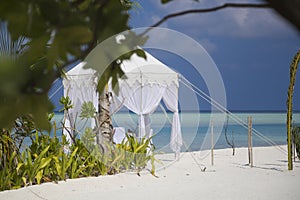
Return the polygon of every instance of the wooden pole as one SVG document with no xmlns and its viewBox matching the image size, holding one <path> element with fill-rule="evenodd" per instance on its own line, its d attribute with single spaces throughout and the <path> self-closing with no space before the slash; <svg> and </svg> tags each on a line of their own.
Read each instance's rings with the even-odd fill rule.
<svg viewBox="0 0 300 200">
<path fill-rule="evenodd" d="M 248 152 L 249 164 L 252 168 L 253 166 L 253 157 L 252 142 L 252 118 L 250 115 L 248 118 Z"/>
<path fill-rule="evenodd" d="M 214 163 L 214 140 L 213 125 L 213 119 L 211 122 L 211 164 L 213 167 Z"/>
</svg>

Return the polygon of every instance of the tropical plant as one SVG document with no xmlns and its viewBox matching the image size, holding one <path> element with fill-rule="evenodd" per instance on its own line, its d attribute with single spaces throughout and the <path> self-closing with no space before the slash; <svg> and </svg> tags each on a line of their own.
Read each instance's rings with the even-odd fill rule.
<svg viewBox="0 0 300 200">
<path fill-rule="evenodd" d="M 290 66 L 290 81 L 288 89 L 288 95 L 286 104 L 287 104 L 287 135 L 288 159 L 288 170 L 292 170 L 293 169 L 292 156 L 292 137 L 291 133 L 292 123 L 291 125 L 292 119 L 292 105 L 293 101 L 294 85 L 295 85 L 297 69 L 299 64 L 300 58 L 300 48 L 297 53 L 295 55 Z"/>
<path fill-rule="evenodd" d="M 69 96 L 64 97 L 64 96 L 60 98 L 59 103 L 63 106 L 61 110 L 60 109 L 60 113 L 62 111 L 67 111 L 72 108 L 73 108 L 73 106 L 72 102 L 69 97 Z"/>
<path fill-rule="evenodd" d="M 45 182 L 65 180 L 71 178 L 75 178 L 91 176 L 95 176 L 118 173 L 129 170 L 134 170 L 139 174 L 146 166 L 150 160 L 152 166 L 151 173 L 155 176 L 154 155 L 154 147 L 151 143 L 151 138 L 143 138 L 140 140 L 132 136 L 127 135 L 120 145 L 107 145 L 108 151 L 104 154 L 100 151 L 99 147 L 95 142 L 95 135 L 91 128 L 86 128 L 85 132 L 80 138 L 74 138 L 74 142 L 70 145 L 63 134 L 60 140 L 56 134 L 57 129 L 56 123 L 52 122 L 54 136 L 52 138 L 49 133 L 44 133 L 36 128 L 35 124 L 30 117 L 18 118 L 20 119 L 16 122 L 17 126 L 16 131 L 19 134 L 15 134 L 5 129 L 1 130 L 0 141 L 0 156 L 1 160 L 0 171 L 0 190 L 14 189 L 29 185 L 39 184 Z M 14 135 L 28 137 L 31 141 L 28 147 L 24 149 L 19 148 Z M 82 116 L 90 117 L 94 110 L 88 103 L 83 108 Z M 48 115 L 49 120 L 53 118 L 54 113 Z M 70 107 L 71 103 L 66 102 L 65 105 Z"/>
<path fill-rule="evenodd" d="M 91 101 L 87 102 L 84 102 L 82 105 L 81 111 L 80 118 L 94 118 L 96 113 L 96 109 Z"/>
<path fill-rule="evenodd" d="M 3 129 L 1 130 L 0 131 L 0 170 L 4 170 L 8 165 L 11 165 L 8 163 L 12 162 L 16 163 L 17 162 L 15 153 L 19 152 L 18 146 L 15 141 L 10 131 Z M 14 160 L 11 160 L 12 159 Z"/>
<path fill-rule="evenodd" d="M 40 184 L 43 175 L 44 169 L 51 161 L 52 157 L 46 157 L 44 156 L 47 152 L 51 146 L 47 146 L 39 155 L 30 151 L 31 150 L 27 149 L 22 153 L 22 158 L 24 162 L 20 162 L 17 167 L 16 169 L 18 173 L 20 173 L 21 176 L 24 184 L 26 187 L 27 183 L 31 185 L 36 181 L 37 184 Z"/>
<path fill-rule="evenodd" d="M 73 106 L 71 99 L 67 95 L 66 97 L 62 96 L 59 101 L 59 102 L 62 106 L 63 107 L 59 110 L 60 112 L 64 111 L 64 115 L 65 115 L 62 123 L 63 127 L 63 131 L 64 130 L 68 133 L 70 138 L 71 138 L 72 142 L 75 142 L 75 139 L 77 135 L 76 130 L 76 121 L 74 121 L 72 125 L 71 123 L 69 128 L 65 126 L 66 122 L 66 118 L 67 118 L 71 119 L 69 110 L 74 107 Z"/>
<path fill-rule="evenodd" d="M 17 164 L 16 162 L 16 158 L 18 161 L 18 155 L 16 151 L 13 152 L 13 153 L 9 155 L 9 159 L 6 161 L 4 166 L 1 166 L 0 175 L 0 181 L 1 179 L 0 186 L 0 192 L 1 190 L 12 189 L 16 189 L 22 186 L 22 180 L 16 171 Z"/>
<path fill-rule="evenodd" d="M 21 54 L 23 53 L 26 48 L 26 38 L 22 36 L 19 37 L 15 40 L 12 39 L 8 30 L 6 22 L 0 21 L 0 57 L 2 58 L 6 58 L 12 61 L 16 61 L 17 57 Z"/>
<path fill-rule="evenodd" d="M 2 129 L 0 131 L 0 170 L 4 170 L 4 173 L 10 171 L 10 167 L 15 168 L 16 168 L 19 161 L 21 157 L 21 151 L 24 150 L 23 141 L 27 138 L 33 139 L 33 137 L 37 130 L 34 123 L 31 121 L 31 117 L 29 116 L 23 116 L 25 117 L 20 117 L 15 120 L 15 122 L 14 126 L 12 130 Z"/>
<path fill-rule="evenodd" d="M 152 137 L 148 138 L 141 138 L 140 140 L 137 138 L 128 134 L 126 134 L 126 138 L 124 138 L 121 144 L 116 145 L 117 149 L 120 149 L 124 151 L 126 159 L 125 160 L 125 168 L 128 169 L 130 168 L 137 171 L 138 176 L 140 172 L 140 171 L 145 168 L 148 162 L 151 161 L 151 168 L 152 166 L 151 172 L 154 176 L 155 172 L 154 160 L 154 151 L 155 147 L 154 146 L 151 142 Z"/>
<path fill-rule="evenodd" d="M 8 28 L 5 36 L 9 35 L 13 43 L 6 43 L 7 45 L 1 45 L 5 39 L 0 37 L 0 59 L 1 64 L 0 75 L 0 120 L 1 128 L 5 128 L 10 129 L 15 119 L 20 116 L 31 114 L 34 121 L 37 127 L 49 131 L 51 127 L 48 121 L 41 116 L 53 110 L 53 106 L 49 100 L 47 94 L 54 80 L 58 78 L 63 74 L 63 70 L 69 65 L 82 60 L 100 43 L 112 36 L 128 29 L 129 10 L 136 5 L 127 0 L 110 1 L 94 0 L 76 0 L 72 1 L 66 0 L 57 1 L 47 0 L 42 1 L 28 0 L 26 1 L 0 1 L 0 19 L 4 21 Z M 102 60 L 95 66 L 91 66 L 103 76 L 99 80 L 98 88 L 101 92 L 105 85 L 112 76 L 114 84 L 120 75 L 120 78 L 123 74 L 120 65 L 122 60 L 130 58 L 133 53 L 141 51 L 135 47 L 141 45 L 144 40 L 140 37 L 140 39 L 134 40 L 134 33 L 130 33 L 130 37 L 126 37 L 121 44 L 114 40 L 112 45 L 117 48 L 114 52 L 107 49 L 103 49 L 98 53 Z M 15 50 L 15 45 L 10 44 L 22 44 L 22 41 L 18 42 L 17 38 L 25 38 L 26 46 L 21 50 Z M 7 53 L 1 53 L 2 49 L 10 55 L 19 54 L 13 63 L 8 59 L 4 59 Z"/>
<path fill-rule="evenodd" d="M 92 152 L 96 151 L 95 149 L 96 147 L 95 142 L 95 138 L 96 136 L 93 131 L 92 128 L 88 127 L 84 130 L 86 131 L 81 135 L 81 140 L 82 142 L 88 150 Z"/>
</svg>

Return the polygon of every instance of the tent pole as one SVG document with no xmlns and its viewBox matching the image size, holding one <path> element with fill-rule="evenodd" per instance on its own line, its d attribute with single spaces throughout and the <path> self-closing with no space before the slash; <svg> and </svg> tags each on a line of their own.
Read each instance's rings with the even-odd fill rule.
<svg viewBox="0 0 300 200">
<path fill-rule="evenodd" d="M 141 92 L 140 105 L 140 112 L 141 114 L 140 118 L 142 119 L 143 112 L 142 111 L 142 104 L 143 100 L 142 93 L 143 95 L 142 89 L 143 91 L 142 75 L 141 70 L 139 70 L 140 72 L 141 88 Z M 142 125 L 141 127 L 142 120 L 140 123 L 139 136 L 139 140 L 141 140 L 142 132 Z"/>
</svg>

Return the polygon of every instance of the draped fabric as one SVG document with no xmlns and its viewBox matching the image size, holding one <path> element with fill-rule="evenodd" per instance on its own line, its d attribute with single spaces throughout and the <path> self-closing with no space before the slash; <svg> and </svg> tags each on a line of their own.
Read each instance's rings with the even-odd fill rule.
<svg viewBox="0 0 300 200">
<path fill-rule="evenodd" d="M 162 98 L 165 88 L 158 84 L 147 85 L 142 85 L 137 82 L 131 86 L 124 80 L 120 85 L 121 85 L 119 93 L 119 99 L 124 102 L 123 105 L 133 112 L 139 115 L 139 137 L 141 138 L 149 135 L 150 128 L 149 125 L 149 114 L 153 113 L 159 104 Z M 147 131 L 146 129 L 147 126 Z"/>
<path fill-rule="evenodd" d="M 170 85 L 166 90 L 163 96 L 163 100 L 168 109 L 173 112 L 173 118 L 171 134 L 170 143 L 170 148 L 175 152 L 177 156 L 179 155 L 182 144 L 182 137 L 180 121 L 178 111 L 178 90 L 176 85 Z"/>
<path fill-rule="evenodd" d="M 138 81 L 131 85 L 127 80 L 123 81 L 120 81 L 120 88 L 118 96 L 115 94 L 113 95 L 115 106 L 113 102 L 112 107 L 123 105 L 133 112 L 139 115 L 139 137 L 150 137 L 151 127 L 151 123 L 150 116 L 156 109 L 162 99 L 169 110 L 173 112 L 173 117 L 171 133 L 170 140 L 170 146 L 171 150 L 175 152 L 177 157 L 179 155 L 182 144 L 182 137 L 180 121 L 178 110 L 178 87 L 176 84 L 164 85 L 166 84 L 161 85 L 157 83 L 147 84 L 146 83 L 143 85 Z"/>
<path fill-rule="evenodd" d="M 145 114 L 144 117 L 145 127 L 146 137 L 151 137 L 153 134 L 153 130 L 151 128 L 151 123 L 150 114 Z"/>
<path fill-rule="evenodd" d="M 68 111 L 69 115 L 65 110 L 64 116 L 66 129 L 63 130 L 64 135 L 66 135 L 68 142 L 72 143 L 70 136 L 71 133 L 73 136 L 73 131 L 72 126 L 73 128 L 76 122 L 76 129 L 82 129 L 79 131 L 84 131 L 85 126 L 89 125 L 92 129 L 95 125 L 95 121 L 92 119 L 88 120 L 89 123 L 84 122 L 80 123 L 79 116 L 80 116 L 82 104 L 85 102 L 92 102 L 96 109 L 98 104 L 98 99 L 96 91 L 97 78 L 95 75 L 94 71 L 88 70 L 83 69 L 84 63 L 80 63 L 71 70 L 66 73 L 66 77 L 63 81 L 64 89 L 64 96 L 69 97 L 72 103 L 73 107 Z"/>
</svg>

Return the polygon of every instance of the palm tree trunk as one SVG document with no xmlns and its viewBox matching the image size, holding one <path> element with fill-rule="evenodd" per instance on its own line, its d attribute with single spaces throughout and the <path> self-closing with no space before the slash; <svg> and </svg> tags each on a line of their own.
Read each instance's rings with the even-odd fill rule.
<svg viewBox="0 0 300 200">
<path fill-rule="evenodd" d="M 292 156 L 292 141 L 291 132 L 292 114 L 292 105 L 293 97 L 294 87 L 296 76 L 296 74 L 300 58 L 300 49 L 299 49 L 292 62 L 290 68 L 290 82 L 288 90 L 287 107 L 287 136 L 288 160 L 288 170 L 292 170 L 293 169 Z"/>
<path fill-rule="evenodd" d="M 112 144 L 113 140 L 113 129 L 112 122 L 110 114 L 110 104 L 109 99 L 110 93 L 109 93 L 106 88 L 99 97 L 99 101 L 98 114 L 97 118 L 98 120 L 97 125 L 98 129 L 96 141 L 100 148 L 103 154 L 105 154 L 109 152 L 109 148 Z"/>
</svg>

